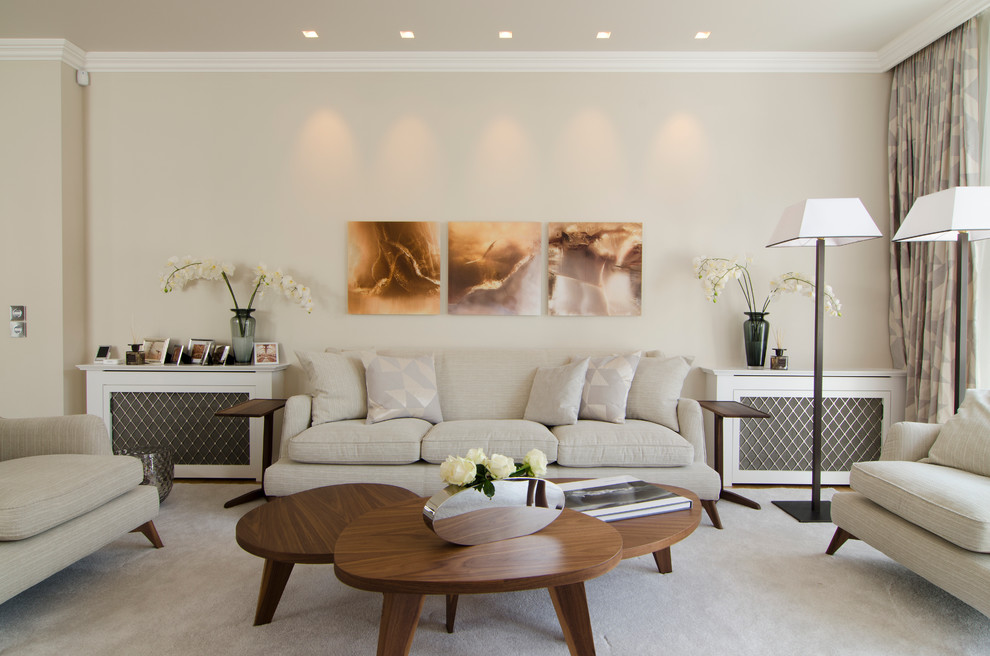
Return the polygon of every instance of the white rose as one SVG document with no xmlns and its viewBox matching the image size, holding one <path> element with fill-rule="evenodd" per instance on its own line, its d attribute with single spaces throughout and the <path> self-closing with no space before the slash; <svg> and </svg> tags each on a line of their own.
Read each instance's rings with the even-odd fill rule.
<svg viewBox="0 0 990 656">
<path fill-rule="evenodd" d="M 494 454 L 487 459 L 485 464 L 492 477 L 497 480 L 506 478 L 512 474 L 516 469 L 514 461 L 512 459 L 500 454 Z"/>
<path fill-rule="evenodd" d="M 477 471 L 477 465 L 469 459 L 452 456 L 448 456 L 447 460 L 440 465 L 440 473 L 442 480 L 449 484 L 462 487 L 468 485 L 474 481 Z"/>
<path fill-rule="evenodd" d="M 471 461 L 478 464 L 482 464 L 486 461 L 486 456 L 482 448 L 472 448 L 466 453 L 466 458 Z"/>
<path fill-rule="evenodd" d="M 546 474 L 547 470 L 547 457 L 540 449 L 531 449 L 525 456 L 523 462 L 524 465 L 528 465 L 531 471 L 534 476 L 542 476 Z"/>
</svg>

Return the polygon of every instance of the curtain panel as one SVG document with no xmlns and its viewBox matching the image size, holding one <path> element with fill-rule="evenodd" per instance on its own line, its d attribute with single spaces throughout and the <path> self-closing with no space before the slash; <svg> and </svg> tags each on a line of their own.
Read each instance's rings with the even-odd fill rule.
<svg viewBox="0 0 990 656">
<path fill-rule="evenodd" d="M 891 236 L 895 233 L 918 197 L 953 187 L 979 184 L 980 162 L 978 28 L 974 18 L 894 67 L 891 92 L 888 142 Z M 954 367 L 956 258 L 954 243 L 921 242 L 902 244 L 890 243 L 890 298 L 889 315 L 890 347 L 894 366 L 907 368 L 906 420 L 943 423 L 953 415 L 953 377 Z M 968 348 L 971 377 L 975 355 L 971 337 Z M 970 286 L 970 308 L 974 285 Z M 975 335 L 971 324 L 967 335 Z"/>
</svg>

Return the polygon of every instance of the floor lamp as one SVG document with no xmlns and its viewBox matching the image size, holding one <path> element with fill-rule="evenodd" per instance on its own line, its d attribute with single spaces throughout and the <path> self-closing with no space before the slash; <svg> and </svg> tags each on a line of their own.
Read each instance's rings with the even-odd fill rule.
<svg viewBox="0 0 990 656">
<path fill-rule="evenodd" d="M 893 238 L 893 242 L 917 242 L 950 241 L 956 242 L 955 344 L 954 411 L 958 411 L 967 387 L 968 346 L 969 262 L 970 253 L 969 242 L 990 237 L 990 187 L 955 187 L 918 198 L 910 210 Z"/>
<path fill-rule="evenodd" d="M 821 502 L 821 473 L 823 394 L 823 366 L 824 272 L 825 246 L 838 246 L 879 237 L 881 233 L 859 198 L 839 198 L 835 199 L 810 199 L 788 207 L 784 212 L 767 247 L 798 247 L 814 245 L 816 250 L 815 299 L 814 381 L 812 427 L 812 501 L 774 501 L 772 502 L 800 522 L 831 522 L 830 502 Z"/>
</svg>

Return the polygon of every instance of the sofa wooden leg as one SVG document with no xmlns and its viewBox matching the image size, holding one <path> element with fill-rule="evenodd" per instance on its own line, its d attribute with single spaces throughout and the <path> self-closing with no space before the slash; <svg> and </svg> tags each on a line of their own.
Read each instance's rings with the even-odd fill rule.
<svg viewBox="0 0 990 656">
<path fill-rule="evenodd" d="M 837 527 L 832 539 L 825 553 L 832 556 L 848 539 L 858 539 L 858 538 L 840 527 Z"/>
<path fill-rule="evenodd" d="M 140 532 L 150 541 L 155 548 L 162 548 L 163 544 L 156 529 L 152 521 L 149 521 L 144 524 L 132 530 L 131 533 Z"/>
<path fill-rule="evenodd" d="M 715 528 L 719 529 L 723 528 L 716 506 L 716 500 L 701 500 L 702 505 Z"/>
</svg>

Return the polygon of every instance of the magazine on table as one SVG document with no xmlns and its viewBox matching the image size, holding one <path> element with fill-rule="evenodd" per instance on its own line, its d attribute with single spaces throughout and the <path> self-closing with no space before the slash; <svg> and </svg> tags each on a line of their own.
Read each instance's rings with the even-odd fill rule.
<svg viewBox="0 0 990 656">
<path fill-rule="evenodd" d="M 582 512 L 606 521 L 612 521 L 688 509 L 692 506 L 691 500 L 666 489 L 643 481 L 632 476 L 623 475 L 558 484 L 565 494 L 565 507 Z"/>
</svg>

